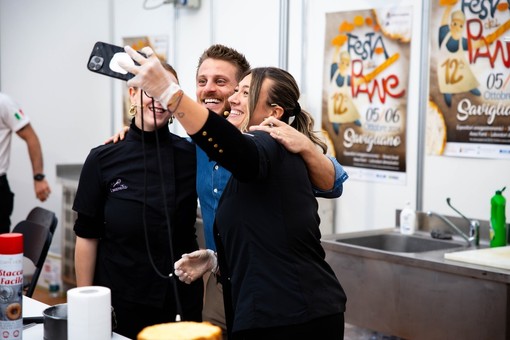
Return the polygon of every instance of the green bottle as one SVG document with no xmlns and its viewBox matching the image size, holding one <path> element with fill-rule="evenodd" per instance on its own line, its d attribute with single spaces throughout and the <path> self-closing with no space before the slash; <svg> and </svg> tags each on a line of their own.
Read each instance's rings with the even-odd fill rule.
<svg viewBox="0 0 510 340">
<path fill-rule="evenodd" d="M 497 190 L 495 194 L 491 199 L 491 216 L 490 223 L 491 227 L 490 232 L 490 247 L 506 246 L 507 242 L 506 235 L 506 221 L 505 212 L 506 200 L 502 193 L 506 188 L 505 186 L 502 190 Z"/>
</svg>

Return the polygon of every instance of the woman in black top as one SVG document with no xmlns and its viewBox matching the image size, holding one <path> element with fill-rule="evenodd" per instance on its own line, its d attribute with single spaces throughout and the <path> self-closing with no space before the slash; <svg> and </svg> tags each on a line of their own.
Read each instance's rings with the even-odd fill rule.
<svg viewBox="0 0 510 340">
<path fill-rule="evenodd" d="M 127 52 L 142 66 L 125 68 L 136 75 L 128 84 L 141 86 L 157 98 L 172 111 L 196 143 L 213 159 L 232 172 L 232 178 L 225 189 L 219 204 L 215 224 L 219 266 L 224 287 L 224 296 L 228 330 L 233 339 L 283 339 L 294 338 L 342 339 L 344 330 L 345 294 L 333 271 L 324 259 L 325 253 L 320 243 L 319 219 L 316 201 L 304 162 L 300 156 L 289 152 L 264 131 L 243 134 L 213 113 L 208 111 L 183 94 L 171 77 L 162 76 L 161 68 L 152 57 L 146 59 L 126 48 Z M 293 77 L 285 71 L 277 68 L 259 68 L 253 70 L 241 81 L 236 92 L 230 99 L 233 112 L 246 109 L 250 115 L 250 125 L 257 125 L 270 115 L 287 122 L 291 116 L 308 115 L 298 106 L 299 91 Z M 311 135 L 311 126 L 304 126 L 301 132 Z M 152 51 L 148 49 L 144 53 L 151 55 Z"/>
<path fill-rule="evenodd" d="M 92 149 L 83 167 L 73 208 L 78 214 L 74 229 L 77 236 L 75 262 L 78 286 L 97 285 L 110 287 L 117 320 L 116 332 L 133 339 L 146 326 L 176 320 L 176 314 L 181 313 L 182 320 L 201 321 L 203 283 L 199 280 L 190 287 L 169 276 L 173 269 L 173 260 L 180 258 L 182 254 L 198 249 L 194 226 L 197 206 L 196 183 L 196 162 L 195 147 L 186 140 L 169 132 L 168 125 L 171 113 L 140 90 L 130 86 L 131 112 L 135 115 L 125 142 L 100 146 Z M 180 301 L 175 301 L 175 283 Z M 182 310 L 176 307 L 179 302 Z"/>
</svg>

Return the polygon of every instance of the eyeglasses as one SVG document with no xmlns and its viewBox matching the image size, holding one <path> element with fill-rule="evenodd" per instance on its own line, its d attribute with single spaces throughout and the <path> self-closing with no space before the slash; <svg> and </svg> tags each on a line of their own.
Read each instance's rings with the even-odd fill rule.
<svg viewBox="0 0 510 340">
<path fill-rule="evenodd" d="M 146 105 L 145 106 L 150 110 L 152 109 L 153 112 L 158 113 L 163 113 L 169 110 L 167 109 L 155 106 L 154 104 L 155 100 L 152 96 L 148 95 L 146 91 L 144 90 L 142 90 L 143 94 L 147 97 L 151 99 L 152 99 L 152 103 L 150 103 Z"/>
</svg>

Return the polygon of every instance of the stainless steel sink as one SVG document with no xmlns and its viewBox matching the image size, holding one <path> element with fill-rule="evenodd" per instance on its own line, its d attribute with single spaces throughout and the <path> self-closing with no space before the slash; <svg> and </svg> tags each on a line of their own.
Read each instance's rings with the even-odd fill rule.
<svg viewBox="0 0 510 340">
<path fill-rule="evenodd" d="M 506 270 L 469 264 L 445 259 L 444 253 L 478 247 L 468 247 L 464 239 L 453 233 L 453 240 L 435 240 L 429 235 L 433 230 L 448 231 L 452 230 L 442 220 L 419 213 L 418 230 L 411 236 L 401 235 L 398 227 L 392 226 L 385 228 L 322 235 L 321 241 L 326 254 L 325 258 L 342 284 L 350 303 L 345 313 L 345 323 L 406 339 L 455 339 L 472 340 L 485 339 L 510 340 L 510 272 Z M 481 221 L 480 240 L 484 247 L 488 247 L 490 227 L 488 221 Z M 467 234 L 469 226 L 462 218 L 447 216 Z M 398 226 L 399 220 L 397 213 L 396 220 Z"/>
<path fill-rule="evenodd" d="M 395 232 L 391 233 L 387 233 L 343 238 L 336 239 L 336 242 L 362 247 L 390 252 L 409 253 L 418 253 L 439 250 L 458 248 L 463 247 L 464 244 L 453 241 L 448 241 L 424 237 L 425 236 L 411 235 L 405 235 Z"/>
</svg>

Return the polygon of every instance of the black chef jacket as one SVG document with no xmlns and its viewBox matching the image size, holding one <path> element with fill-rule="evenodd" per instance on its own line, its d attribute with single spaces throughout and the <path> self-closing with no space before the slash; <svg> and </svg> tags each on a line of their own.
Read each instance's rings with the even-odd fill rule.
<svg viewBox="0 0 510 340">
<path fill-rule="evenodd" d="M 83 166 L 73 208 L 79 214 L 74 228 L 76 235 L 86 238 L 99 238 L 94 284 L 109 287 L 114 295 L 121 296 L 124 300 L 162 307 L 165 297 L 174 295 L 171 280 L 160 278 L 151 266 L 146 245 L 143 219 L 144 206 L 149 248 L 156 267 L 163 274 L 173 273 L 173 262 L 180 258 L 183 253 L 189 253 L 198 249 L 194 225 L 196 218 L 197 199 L 196 190 L 196 163 L 195 146 L 188 141 L 169 132 L 167 125 L 158 130 L 164 184 L 162 185 L 157 158 L 156 133 L 144 132 L 145 156 L 142 147 L 141 130 L 132 124 L 124 142 L 102 145 L 92 150 Z M 199 279 L 189 286 L 174 278 L 178 283 L 182 308 L 202 308 L 203 282 Z M 164 211 L 168 207 L 172 236 L 169 235 Z M 169 241 L 171 237 L 173 248 L 173 260 L 170 253 Z M 147 185 L 144 189 L 144 171 L 147 171 Z M 165 192 L 163 198 L 162 187 Z"/>
<path fill-rule="evenodd" d="M 259 131 L 242 134 L 222 119 L 210 112 L 208 120 L 202 129 L 191 138 L 210 156 L 231 171 L 233 176 L 223 192 L 217 211 L 215 225 L 215 236 L 226 304 L 227 327 L 233 332 L 252 329 L 292 325 L 339 313 L 345 312 L 346 296 L 332 269 L 325 260 L 325 253 L 320 243 L 318 207 L 304 162 L 299 155 L 290 153 L 267 133 Z"/>
</svg>

